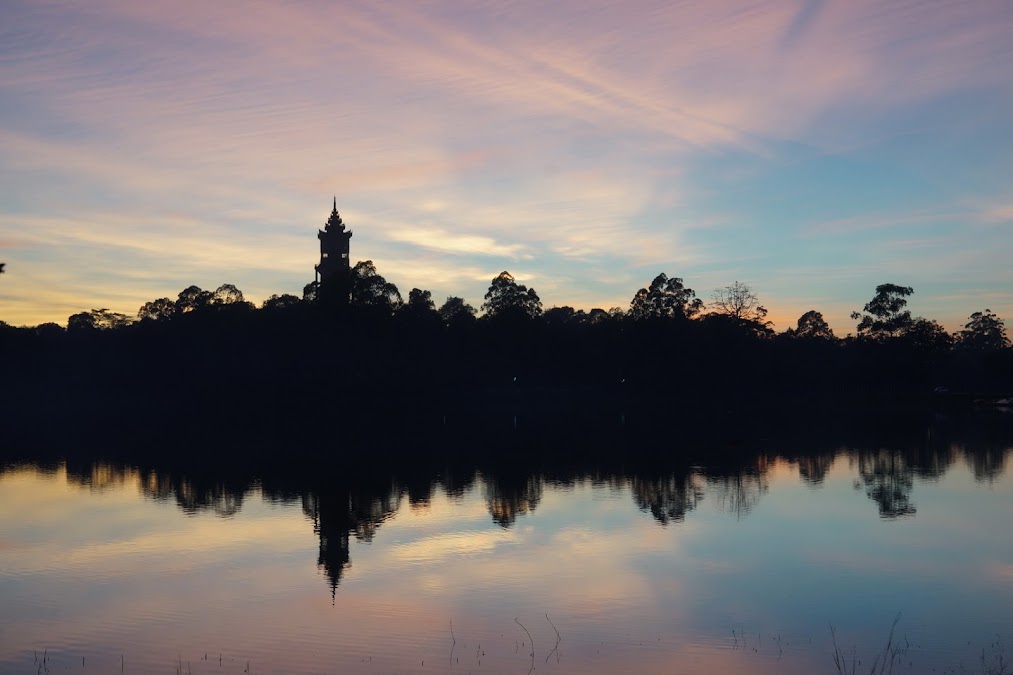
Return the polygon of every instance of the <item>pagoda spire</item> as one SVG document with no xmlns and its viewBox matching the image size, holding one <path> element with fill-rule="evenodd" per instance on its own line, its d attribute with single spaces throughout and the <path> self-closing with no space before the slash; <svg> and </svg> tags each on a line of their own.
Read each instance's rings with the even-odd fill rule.
<svg viewBox="0 0 1013 675">
<path fill-rule="evenodd" d="M 345 226 L 336 207 L 336 195 L 333 199 L 333 204 L 332 211 L 325 225 L 325 230 L 330 231 L 335 228 L 340 232 L 345 231 Z"/>
</svg>

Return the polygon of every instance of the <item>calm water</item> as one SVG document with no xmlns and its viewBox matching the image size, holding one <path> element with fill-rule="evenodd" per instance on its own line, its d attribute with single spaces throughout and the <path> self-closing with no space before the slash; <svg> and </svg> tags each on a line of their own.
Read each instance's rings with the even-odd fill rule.
<svg viewBox="0 0 1013 675">
<path fill-rule="evenodd" d="M 922 451 L 847 448 L 813 455 L 772 451 L 727 463 L 668 471 L 492 472 L 443 468 L 413 480 L 316 474 L 306 478 L 208 476 L 95 462 L 11 465 L 0 476 L 0 672 L 265 673 L 537 673 L 835 673 L 830 623 L 840 648 L 868 668 L 884 647 L 896 614 L 894 672 L 990 672 L 1013 660 L 1013 484 L 1006 472 L 1011 446 L 970 447 L 951 441 Z"/>
</svg>

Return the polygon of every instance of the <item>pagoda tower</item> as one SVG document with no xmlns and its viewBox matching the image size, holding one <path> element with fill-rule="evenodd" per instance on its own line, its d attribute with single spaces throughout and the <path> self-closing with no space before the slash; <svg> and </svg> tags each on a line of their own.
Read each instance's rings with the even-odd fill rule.
<svg viewBox="0 0 1013 675">
<path fill-rule="evenodd" d="M 318 232 L 321 253 L 320 263 L 315 266 L 316 282 L 321 286 L 328 286 L 335 282 L 343 281 L 346 277 L 350 268 L 349 253 L 349 241 L 352 236 L 352 232 L 347 230 L 337 210 L 335 197 L 332 211 L 323 229 Z"/>
</svg>

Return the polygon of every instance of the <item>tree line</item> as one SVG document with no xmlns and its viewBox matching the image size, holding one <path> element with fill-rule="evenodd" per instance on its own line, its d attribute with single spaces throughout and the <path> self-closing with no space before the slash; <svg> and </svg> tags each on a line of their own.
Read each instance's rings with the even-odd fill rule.
<svg viewBox="0 0 1013 675">
<path fill-rule="evenodd" d="M 372 261 L 360 261 L 349 272 L 345 299 L 326 307 L 339 312 L 345 305 L 378 318 L 407 318 L 423 321 L 440 321 L 447 328 L 479 319 L 499 323 L 541 319 L 546 324 L 645 321 L 698 321 L 722 324 L 725 330 L 735 330 L 763 339 L 781 337 L 789 339 L 838 340 L 820 312 L 812 309 L 800 315 L 796 325 L 777 336 L 756 293 L 748 285 L 738 281 L 714 292 L 708 306 L 680 279 L 660 272 L 647 288 L 638 289 L 627 308 L 579 310 L 564 305 L 544 310 L 536 290 L 518 283 L 507 270 L 493 278 L 481 306 L 481 318 L 475 308 L 460 297 L 449 296 L 438 309 L 430 291 L 412 287 L 406 300 L 395 285 L 380 275 Z M 903 340 L 914 348 L 1001 350 L 1011 346 L 1003 320 L 988 308 L 972 313 L 962 329 L 950 334 L 935 320 L 912 316 L 905 306 L 914 289 L 886 282 L 876 287 L 874 297 L 850 317 L 858 322 L 855 335 L 844 340 Z M 68 317 L 67 332 L 120 329 L 139 322 L 168 320 L 193 313 L 227 312 L 233 314 L 257 310 L 235 285 L 226 283 L 211 292 L 191 284 L 174 299 L 163 297 L 144 303 L 134 317 L 104 308 L 77 313 Z M 319 281 L 306 285 L 301 298 L 291 294 L 271 295 L 258 309 L 275 315 L 324 304 Z M 53 333 L 60 328 L 56 323 L 45 323 L 28 330 Z"/>
<path fill-rule="evenodd" d="M 479 309 L 453 295 L 437 306 L 428 290 L 412 288 L 406 298 L 367 261 L 357 263 L 338 285 L 307 284 L 301 297 L 290 294 L 272 295 L 257 308 L 231 283 L 210 291 L 191 285 L 176 295 L 145 302 L 134 317 L 101 308 L 70 315 L 66 329 L 54 323 L 18 328 L 0 324 L 0 345 L 5 356 L 6 400 L 16 408 L 59 409 L 88 420 L 116 413 L 119 419 L 150 413 L 154 406 L 191 422 L 229 416 L 272 431 L 308 417 L 332 415 L 336 407 L 354 406 L 362 420 L 378 420 L 396 410 L 425 414 L 448 410 L 538 413 L 620 407 L 625 417 L 664 422 L 674 430 L 722 422 L 732 410 L 744 425 L 771 414 L 828 401 L 897 405 L 899 401 L 963 394 L 995 400 L 1013 393 L 1013 353 L 1003 320 L 988 309 L 972 312 L 963 328 L 951 334 L 935 321 L 912 315 L 906 304 L 914 289 L 889 283 L 877 286 L 872 298 L 855 314 L 856 333 L 838 338 L 818 310 L 806 311 L 792 328 L 776 333 L 755 291 L 739 281 L 715 292 L 706 304 L 681 278 L 661 273 L 633 295 L 627 308 L 581 310 L 566 306 L 544 309 L 538 294 L 505 271 L 493 277 Z"/>
<path fill-rule="evenodd" d="M 814 309 L 801 314 L 796 325 L 777 335 L 756 293 L 748 285 L 738 281 L 714 292 L 708 306 L 679 278 L 660 273 L 648 287 L 637 290 L 627 308 L 576 310 L 566 305 L 544 309 L 536 290 L 519 283 L 507 270 L 493 278 L 481 306 L 481 314 L 461 297 L 450 296 L 437 308 L 430 291 L 412 287 L 406 300 L 395 285 L 380 275 L 372 261 L 361 261 L 350 269 L 340 302 L 325 303 L 319 281 L 306 285 L 301 298 L 291 294 L 272 295 L 261 304 L 259 311 L 274 315 L 300 312 L 310 308 L 327 309 L 338 314 L 367 315 L 374 319 L 405 319 L 420 322 L 440 322 L 448 329 L 478 320 L 500 324 L 539 320 L 547 325 L 563 324 L 586 325 L 648 321 L 699 322 L 719 325 L 721 331 L 737 332 L 760 339 L 818 340 L 839 341 L 821 313 Z M 1007 349 L 1010 345 L 1003 320 L 989 309 L 972 312 L 962 329 L 950 334 L 935 320 L 912 316 L 906 305 L 914 289 L 886 282 L 876 287 L 874 297 L 851 317 L 857 321 L 856 332 L 843 341 L 901 341 L 913 349 L 957 349 L 987 351 Z M 102 308 L 73 314 L 68 318 L 67 332 L 122 329 L 137 323 L 168 321 L 188 315 L 198 316 L 223 312 L 234 316 L 258 310 L 235 285 L 226 283 L 211 292 L 191 284 L 174 299 L 163 297 L 144 303 L 134 317 Z M 52 334 L 61 329 L 58 324 L 46 323 L 27 330 Z"/>
</svg>

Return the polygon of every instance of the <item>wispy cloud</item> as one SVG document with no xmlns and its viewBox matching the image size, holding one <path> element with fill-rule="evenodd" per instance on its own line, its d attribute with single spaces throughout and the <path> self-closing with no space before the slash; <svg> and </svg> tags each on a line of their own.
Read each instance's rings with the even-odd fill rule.
<svg viewBox="0 0 1013 675">
<path fill-rule="evenodd" d="M 387 277 L 456 294 L 482 292 L 472 278 L 506 264 L 539 280 L 544 297 L 581 306 L 611 303 L 630 294 L 658 271 L 708 278 L 720 266 L 731 279 L 746 276 L 774 292 L 781 289 L 779 251 L 811 252 L 826 238 L 854 238 L 856 246 L 839 248 L 843 267 L 876 269 L 879 251 L 903 251 L 914 268 L 911 251 L 929 252 L 938 229 L 1005 224 L 1013 218 L 1008 199 L 995 199 L 995 185 L 979 188 L 969 167 L 1003 176 L 1002 159 L 981 160 L 974 152 L 1001 152 L 1011 133 L 1013 98 L 1008 86 L 1013 12 L 1005 1 L 880 4 L 871 0 L 785 3 L 558 2 L 542 6 L 477 2 L 464 11 L 455 3 L 292 2 L 208 3 L 187 0 L 169 5 L 112 0 L 38 3 L 15 1 L 5 8 L 7 30 L 0 56 L 0 240 L 13 273 L 4 277 L 4 320 L 11 320 L 9 297 L 32 298 L 23 277 L 61 279 L 68 304 L 111 304 L 116 284 L 135 286 L 146 269 L 172 289 L 220 272 L 266 294 L 268 282 L 290 292 L 312 277 L 315 239 L 332 193 L 355 231 L 354 256 L 390 261 Z M 735 180 L 758 181 L 791 160 L 799 146 L 813 153 L 863 154 L 864 166 L 890 164 L 898 147 L 911 153 L 906 161 L 944 188 L 877 205 L 829 208 L 789 234 L 773 228 L 757 238 L 757 223 L 776 222 L 778 203 L 757 199 L 703 206 L 691 187 L 713 175 L 732 176 L 744 159 L 752 163 Z M 21 299 L 15 315 L 26 321 L 62 318 L 40 295 L 36 307 Z M 951 260 L 996 264 L 960 245 Z M 967 113 L 983 95 L 994 114 L 984 121 Z M 102 292 L 88 259 L 108 270 Z M 789 193 L 798 186 L 772 181 L 768 190 Z M 934 159 L 922 161 L 918 144 L 932 145 Z M 68 253 L 70 243 L 91 250 L 86 256 Z M 992 251 L 1010 251 L 998 238 L 990 238 Z M 720 232 L 697 224 L 722 220 Z M 827 303 L 840 301 L 828 287 Z"/>
<path fill-rule="evenodd" d="M 395 230 L 388 235 L 394 241 L 410 243 L 428 249 L 455 254 L 471 254 L 519 259 L 530 259 L 532 255 L 524 253 L 525 247 L 519 244 L 502 244 L 490 237 L 478 235 L 454 234 L 441 229 L 408 228 Z"/>
<path fill-rule="evenodd" d="M 982 221 L 989 223 L 1013 223 L 1013 204 L 1005 204 L 987 208 L 979 214 Z"/>
<path fill-rule="evenodd" d="M 872 213 L 820 222 L 804 227 L 799 234 L 810 237 L 833 235 L 846 235 L 866 232 L 872 230 L 882 230 L 923 225 L 971 218 L 974 214 L 969 210 L 954 210 L 950 207 L 944 207 L 941 211 L 919 207 L 917 211 L 900 213 Z"/>
</svg>

